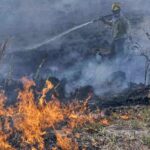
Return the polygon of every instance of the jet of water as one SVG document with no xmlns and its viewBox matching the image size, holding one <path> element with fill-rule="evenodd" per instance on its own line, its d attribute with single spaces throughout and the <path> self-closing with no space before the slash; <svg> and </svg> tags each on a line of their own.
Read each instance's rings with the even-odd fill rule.
<svg viewBox="0 0 150 150">
<path fill-rule="evenodd" d="M 54 37 L 47 40 L 41 43 L 35 45 L 31 47 L 27 47 L 26 50 L 29 50 L 36 49 L 44 45 L 51 43 L 51 42 L 56 40 L 74 31 L 84 27 L 88 25 L 93 23 L 93 19 L 92 21 L 87 22 L 83 24 L 76 26 L 64 32 L 62 32 L 62 33 L 55 36 Z"/>
</svg>

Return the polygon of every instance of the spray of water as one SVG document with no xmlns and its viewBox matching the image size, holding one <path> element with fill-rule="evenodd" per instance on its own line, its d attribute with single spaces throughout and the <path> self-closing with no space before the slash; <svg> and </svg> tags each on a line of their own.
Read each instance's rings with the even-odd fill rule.
<svg viewBox="0 0 150 150">
<path fill-rule="evenodd" d="M 93 19 L 92 21 L 87 22 L 83 24 L 76 26 L 66 31 L 62 32 L 62 33 L 55 36 L 43 42 L 30 47 L 27 47 L 26 50 L 29 50 L 36 49 L 46 44 L 48 44 L 66 35 L 74 31 L 84 27 L 88 25 L 93 23 Z"/>
</svg>

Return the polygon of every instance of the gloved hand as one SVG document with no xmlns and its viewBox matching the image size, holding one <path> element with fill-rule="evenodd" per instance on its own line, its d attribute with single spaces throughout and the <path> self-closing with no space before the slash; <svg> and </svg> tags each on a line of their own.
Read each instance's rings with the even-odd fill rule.
<svg viewBox="0 0 150 150">
<path fill-rule="evenodd" d="M 93 23 L 100 21 L 104 22 L 105 23 L 106 22 L 105 17 L 101 17 L 101 18 L 93 20 Z"/>
<path fill-rule="evenodd" d="M 105 17 L 101 17 L 100 21 L 101 20 L 103 22 L 105 22 Z"/>
<path fill-rule="evenodd" d="M 129 35 L 128 39 L 129 37 L 129 41 L 133 41 L 133 39 L 131 35 Z"/>
<path fill-rule="evenodd" d="M 94 19 L 93 22 L 94 23 L 100 21 L 98 19 Z"/>
</svg>

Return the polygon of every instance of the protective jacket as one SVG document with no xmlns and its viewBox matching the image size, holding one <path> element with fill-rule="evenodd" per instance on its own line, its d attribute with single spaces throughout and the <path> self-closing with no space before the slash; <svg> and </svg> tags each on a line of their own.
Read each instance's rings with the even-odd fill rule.
<svg viewBox="0 0 150 150">
<path fill-rule="evenodd" d="M 103 21 L 104 23 L 109 25 L 112 26 L 112 32 L 113 40 L 119 39 L 121 38 L 125 38 L 127 37 L 129 25 L 127 20 L 124 16 L 120 16 L 118 17 L 113 17 L 112 20 L 105 20 Z"/>
</svg>

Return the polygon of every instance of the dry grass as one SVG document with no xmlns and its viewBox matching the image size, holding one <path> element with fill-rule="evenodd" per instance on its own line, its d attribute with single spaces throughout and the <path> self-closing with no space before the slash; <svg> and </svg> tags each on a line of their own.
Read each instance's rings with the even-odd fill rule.
<svg viewBox="0 0 150 150">
<path fill-rule="evenodd" d="M 100 124 L 96 123 L 94 123 L 84 126 L 84 128 L 77 129 L 76 128 L 75 133 L 81 136 L 78 137 L 79 144 L 80 142 L 81 147 L 87 147 L 85 148 L 90 149 L 115 150 L 146 150 L 150 149 L 150 135 L 149 137 L 150 129 L 150 124 L 149 120 L 150 118 L 150 106 L 140 106 L 138 107 L 126 108 L 122 111 L 118 107 L 115 113 L 111 112 L 107 119 L 110 120 L 110 126 L 105 127 Z M 123 116 L 121 115 L 125 114 L 129 117 L 126 121 L 126 119 L 123 119 L 119 116 Z"/>
</svg>

